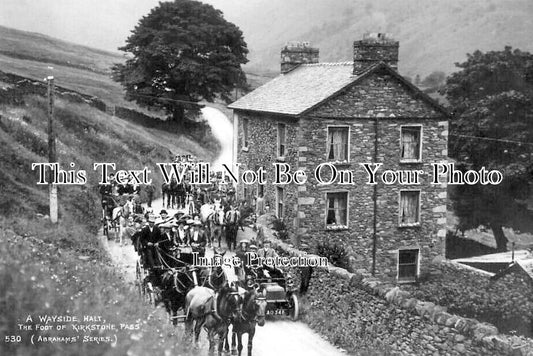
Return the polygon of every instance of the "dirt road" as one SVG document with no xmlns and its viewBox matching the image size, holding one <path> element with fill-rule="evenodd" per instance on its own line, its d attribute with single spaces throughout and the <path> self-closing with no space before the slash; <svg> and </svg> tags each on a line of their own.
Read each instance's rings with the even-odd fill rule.
<svg viewBox="0 0 533 356">
<path fill-rule="evenodd" d="M 296 356 L 333 356 L 346 355 L 346 352 L 337 348 L 329 343 L 303 323 L 286 320 L 276 320 L 268 319 L 264 327 L 257 327 L 256 334 L 254 339 L 253 354 L 257 356 L 283 356 L 287 355 Z M 106 242 L 110 255 L 116 264 L 124 273 L 127 281 L 133 283 L 135 280 L 135 265 L 137 257 L 132 245 L 121 246 L 111 241 Z M 207 355 L 206 335 L 203 331 L 200 339 L 203 339 L 198 355 Z M 244 235 L 250 239 L 251 229 L 244 232 L 239 231 L 238 239 L 242 239 Z M 154 203 L 154 211 L 158 213 L 161 208 L 161 201 L 159 200 Z M 244 349 L 246 349 L 247 340 L 247 335 L 243 335 L 243 341 Z M 207 249 L 206 256 L 212 253 L 212 249 Z M 182 328 L 181 324 L 178 328 Z"/>
</svg>

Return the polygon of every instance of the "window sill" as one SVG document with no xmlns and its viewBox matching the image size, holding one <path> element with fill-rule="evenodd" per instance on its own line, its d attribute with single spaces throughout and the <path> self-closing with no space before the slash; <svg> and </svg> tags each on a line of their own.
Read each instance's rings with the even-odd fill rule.
<svg viewBox="0 0 533 356">
<path fill-rule="evenodd" d="M 352 163 L 346 160 L 340 161 L 336 160 L 338 161 L 328 161 L 327 163 L 333 164 L 335 166 L 350 166 L 351 164 Z"/>
<path fill-rule="evenodd" d="M 349 227 L 345 225 L 329 225 L 331 226 L 326 226 L 325 230 L 326 229 L 328 231 L 345 231 L 349 229 Z"/>
<path fill-rule="evenodd" d="M 401 228 L 419 227 L 421 226 L 420 222 L 416 222 L 418 223 L 400 223 L 399 226 Z"/>
<path fill-rule="evenodd" d="M 411 164 L 422 163 L 422 160 L 420 159 L 400 159 L 400 164 Z"/>
<path fill-rule="evenodd" d="M 412 284 L 417 283 L 417 277 L 413 277 L 411 278 L 407 278 L 397 279 L 397 284 Z"/>
<path fill-rule="evenodd" d="M 241 151 L 242 150 L 244 152 L 248 152 L 249 150 L 249 148 L 247 147 L 242 147 Z"/>
</svg>

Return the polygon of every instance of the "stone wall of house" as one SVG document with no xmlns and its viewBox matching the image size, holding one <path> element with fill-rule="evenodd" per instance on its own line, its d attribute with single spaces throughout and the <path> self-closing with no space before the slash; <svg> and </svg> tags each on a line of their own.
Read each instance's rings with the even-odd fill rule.
<svg viewBox="0 0 533 356">
<path fill-rule="evenodd" d="M 443 117 L 443 114 L 427 103 L 415 95 L 413 91 L 407 88 L 407 86 L 388 72 L 377 72 L 369 75 L 352 86 L 347 88 L 336 96 L 321 105 L 308 114 L 318 117 L 351 118 L 358 117 L 366 118 L 379 116 L 383 117 L 388 117 L 419 118 L 432 118 Z"/>
<path fill-rule="evenodd" d="M 255 171 L 262 166 L 265 172 L 266 182 L 263 188 L 265 205 L 269 207 L 270 212 L 276 213 L 276 202 L 277 186 L 283 188 L 284 198 L 284 216 L 287 220 L 289 229 L 293 230 L 296 216 L 297 188 L 296 184 L 288 184 L 274 185 L 275 163 L 287 163 L 292 171 L 297 167 L 297 145 L 298 125 L 294 119 L 253 113 L 238 112 L 239 125 L 238 136 L 237 162 L 241 164 L 240 171 L 250 169 Z M 284 123 L 286 127 L 286 153 L 283 160 L 278 159 L 278 149 L 277 145 L 278 135 L 278 123 Z M 257 197 L 258 184 L 248 185 L 240 183 L 238 189 L 239 198 L 244 198 L 245 187 L 253 197 Z M 243 148 L 243 121 L 248 119 L 248 147 Z"/>
<path fill-rule="evenodd" d="M 360 274 L 350 272 L 330 265 L 329 268 L 315 268 L 312 274 L 308 291 L 304 298 L 300 297 L 303 320 L 329 340 L 351 352 L 361 352 L 371 354 L 412 355 L 507 355 L 520 356 L 533 355 L 533 340 L 521 337 L 500 334 L 495 326 L 448 313 L 446 309 L 434 303 L 415 299 L 412 294 L 390 284 L 385 284 L 374 278 L 367 278 Z M 264 227 L 264 219 L 259 219 L 264 238 L 270 240 L 281 255 L 299 256 L 305 253 L 277 240 L 270 229 Z"/>
<path fill-rule="evenodd" d="M 407 248 L 420 249 L 420 274 L 427 273 L 429 264 L 436 256 L 444 255 L 446 212 L 446 185 L 431 185 L 432 163 L 446 162 L 447 156 L 448 121 L 430 105 L 413 96 L 412 92 L 393 76 L 378 74 L 371 76 L 323 105 L 299 121 L 302 128 L 298 159 L 299 169 L 303 169 L 311 178 L 305 186 L 299 187 L 299 239 L 304 250 L 312 252 L 319 241 L 326 240 L 341 243 L 352 257 L 352 270 L 371 271 L 373 258 L 374 230 L 374 186 L 367 184 L 368 175 L 360 163 L 374 162 L 375 124 L 377 119 L 378 145 L 376 162 L 383 164 L 378 173 L 388 170 L 421 170 L 426 173 L 420 176 L 420 184 L 403 185 L 399 184 L 387 185 L 379 181 L 377 185 L 376 274 L 396 279 L 398 249 Z M 330 184 L 321 185 L 313 178 L 313 171 L 320 164 L 327 161 L 326 147 L 328 126 L 349 126 L 349 163 L 335 163 L 338 170 L 349 170 L 353 172 L 355 185 Z M 348 229 L 326 230 L 326 193 L 348 191 Z M 400 134 L 402 125 L 420 125 L 422 129 L 422 159 L 420 163 L 400 163 Z M 399 227 L 399 200 L 400 190 L 421 190 L 420 226 Z"/>
</svg>

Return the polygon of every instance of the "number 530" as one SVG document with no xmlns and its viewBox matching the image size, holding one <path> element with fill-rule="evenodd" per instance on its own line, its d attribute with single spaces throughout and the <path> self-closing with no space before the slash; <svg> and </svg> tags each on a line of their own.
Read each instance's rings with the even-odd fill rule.
<svg viewBox="0 0 533 356">
<path fill-rule="evenodd" d="M 8 343 L 16 343 L 21 342 L 21 336 L 19 335 L 9 335 L 5 336 L 5 342 Z"/>
</svg>

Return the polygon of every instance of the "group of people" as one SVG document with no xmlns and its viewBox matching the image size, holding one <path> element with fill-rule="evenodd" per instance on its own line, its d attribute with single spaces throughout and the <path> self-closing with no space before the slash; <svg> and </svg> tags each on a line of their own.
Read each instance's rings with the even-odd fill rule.
<svg viewBox="0 0 533 356">
<path fill-rule="evenodd" d="M 201 256 L 205 256 L 205 250 L 208 240 L 207 234 L 198 216 L 191 216 L 178 213 L 173 216 L 169 216 L 168 212 L 163 209 L 158 217 L 148 212 L 143 218 L 146 222 L 145 226 L 137 226 L 136 232 L 130 236 L 133 245 L 137 253 L 140 255 L 143 266 L 150 270 L 156 267 L 167 267 L 175 265 L 175 262 L 188 263 L 193 263 L 189 258 L 180 259 L 179 249 L 190 248 L 191 252 L 196 252 Z"/>
</svg>

